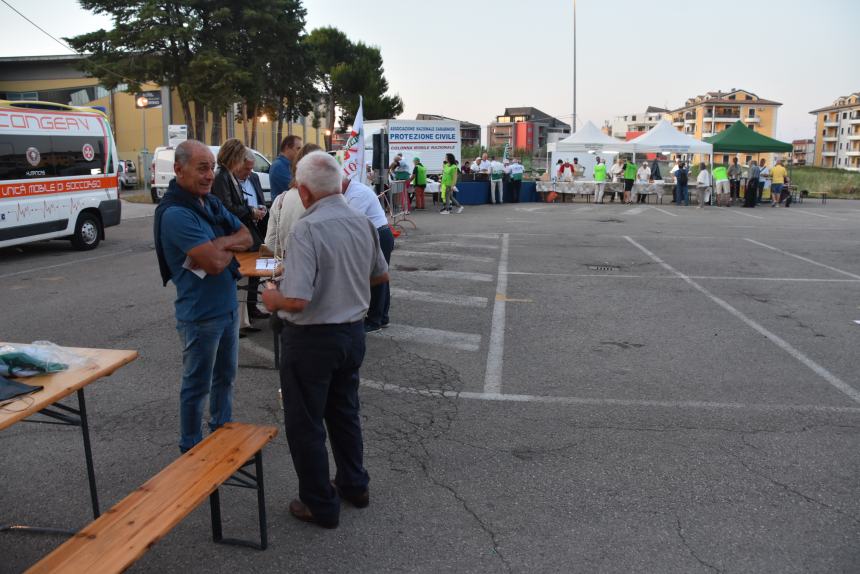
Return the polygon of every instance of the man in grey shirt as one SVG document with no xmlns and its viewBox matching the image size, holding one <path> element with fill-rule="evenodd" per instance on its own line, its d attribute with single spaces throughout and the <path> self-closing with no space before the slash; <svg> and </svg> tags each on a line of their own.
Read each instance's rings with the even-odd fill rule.
<svg viewBox="0 0 860 574">
<path fill-rule="evenodd" d="M 350 208 L 341 194 L 341 169 L 336 160 L 324 152 L 314 152 L 301 159 L 296 170 L 298 192 L 307 210 L 290 231 L 280 292 L 270 285 L 263 294 L 263 301 L 269 311 L 276 311 L 284 321 L 280 373 L 285 415 L 286 434 L 299 483 L 299 498 L 290 503 L 289 512 L 298 519 L 334 529 L 338 525 L 341 497 L 361 509 L 369 504 L 369 476 L 363 465 L 363 446 L 358 400 L 359 370 L 365 354 L 364 318 L 369 306 L 371 286 L 388 282 L 388 270 L 374 226 L 366 217 Z M 337 471 L 333 485 L 330 480 L 326 437 L 327 426 Z"/>
</svg>

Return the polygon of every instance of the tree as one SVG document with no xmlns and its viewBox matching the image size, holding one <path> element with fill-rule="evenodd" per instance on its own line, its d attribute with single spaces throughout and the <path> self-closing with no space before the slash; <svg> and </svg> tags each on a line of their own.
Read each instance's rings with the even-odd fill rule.
<svg viewBox="0 0 860 574">
<path fill-rule="evenodd" d="M 341 108 L 340 127 L 344 129 L 353 123 L 359 104 L 359 95 L 364 97 L 364 117 L 368 120 L 393 118 L 403 112 L 403 102 L 398 95 L 390 96 L 386 94 L 389 86 L 385 78 L 380 49 L 359 42 L 352 45 L 352 57 L 348 63 L 341 63 L 332 71 L 332 77 L 336 100 Z"/>
<path fill-rule="evenodd" d="M 343 65 L 350 60 L 352 43 L 343 32 L 333 27 L 322 27 L 314 30 L 305 38 L 304 42 L 311 56 L 315 70 L 314 79 L 326 100 L 326 115 L 327 127 L 331 129 L 334 125 L 336 109 L 335 90 L 333 74 L 337 67 Z M 330 145 L 330 140 L 325 144 Z"/>
<path fill-rule="evenodd" d="M 140 0 L 131 4 L 120 0 L 80 0 L 82 8 L 113 17 L 114 28 L 109 31 L 103 29 L 64 40 L 76 51 L 90 53 L 83 65 L 84 70 L 94 76 L 109 90 L 125 82 L 130 91 L 137 91 L 144 82 L 151 82 L 176 88 L 186 118 L 191 118 L 190 105 L 194 99 L 194 86 L 189 70 L 197 51 L 197 41 L 201 25 L 196 5 L 206 0 L 179 1 L 175 0 Z M 189 125 L 189 137 L 201 137 Z"/>
<path fill-rule="evenodd" d="M 314 29 L 305 40 L 316 67 L 315 79 L 319 89 L 327 99 L 326 111 L 327 127 L 334 130 L 336 109 L 340 108 L 340 128 L 344 129 L 353 122 L 359 103 L 359 95 L 364 97 L 364 119 L 387 119 L 402 113 L 403 103 L 400 97 L 387 95 L 388 83 L 385 78 L 381 54 L 378 48 L 365 45 L 361 42 L 354 43 L 341 31 L 332 27 Z"/>
</svg>

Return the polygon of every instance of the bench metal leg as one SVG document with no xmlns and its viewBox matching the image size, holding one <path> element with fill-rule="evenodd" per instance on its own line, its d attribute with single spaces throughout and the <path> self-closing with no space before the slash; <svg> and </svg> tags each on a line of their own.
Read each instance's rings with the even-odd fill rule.
<svg viewBox="0 0 860 574">
<path fill-rule="evenodd" d="M 260 543 L 223 537 L 220 497 L 220 492 L 217 488 L 210 496 L 210 508 L 213 542 L 249 547 L 264 551 L 267 547 L 267 524 L 263 475 L 262 449 L 238 471 L 223 485 L 257 490 L 258 513 L 260 536 Z M 254 475 L 248 472 L 245 468 L 253 463 L 255 467 Z"/>
<path fill-rule="evenodd" d="M 81 428 L 84 450 L 86 467 L 92 508 L 93 518 L 97 519 L 100 515 L 100 511 L 93 459 L 91 447 L 87 413 L 83 387 L 76 392 L 78 403 L 78 409 L 58 403 L 52 405 L 41 410 L 38 414 L 54 420 L 27 419 L 23 422 L 42 424 L 52 424 L 64 426 L 76 426 Z M 74 535 L 77 531 L 51 527 L 41 527 L 16 524 L 0 524 L 0 531 L 16 531 L 45 534 L 59 534 Z"/>
</svg>

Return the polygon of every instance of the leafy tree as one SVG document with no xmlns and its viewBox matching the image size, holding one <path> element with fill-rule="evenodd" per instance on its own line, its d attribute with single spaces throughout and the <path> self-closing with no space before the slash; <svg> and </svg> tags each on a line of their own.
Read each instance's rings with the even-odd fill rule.
<svg viewBox="0 0 860 574">
<path fill-rule="evenodd" d="M 83 63 L 84 70 L 96 78 L 108 89 L 116 88 L 120 83 L 127 83 L 130 91 L 137 91 L 146 81 L 176 88 L 186 118 L 191 118 L 190 105 L 194 98 L 194 84 L 190 72 L 190 66 L 196 55 L 201 23 L 196 4 L 206 1 L 146 0 L 130 3 L 120 0 L 80 0 L 81 7 L 97 14 L 108 15 L 113 18 L 114 28 L 109 31 L 102 29 L 63 40 L 77 51 L 92 54 Z M 188 137 L 200 137 L 190 125 Z"/>
<path fill-rule="evenodd" d="M 364 97 L 364 117 L 368 120 L 393 118 L 403 112 L 403 103 L 400 97 L 386 95 L 389 86 L 385 78 L 380 49 L 357 42 L 352 46 L 352 57 L 348 63 L 341 63 L 333 71 L 332 76 L 336 100 L 341 108 L 340 126 L 343 130 L 354 121 L 359 103 L 359 95 Z"/>
<path fill-rule="evenodd" d="M 346 34 L 333 27 L 316 28 L 305 38 L 304 42 L 313 60 L 315 69 L 314 79 L 326 101 L 325 107 L 327 126 L 330 128 L 334 126 L 336 109 L 335 88 L 333 75 L 338 67 L 344 65 L 350 60 L 352 44 Z M 330 140 L 325 143 L 330 144 Z"/>
</svg>

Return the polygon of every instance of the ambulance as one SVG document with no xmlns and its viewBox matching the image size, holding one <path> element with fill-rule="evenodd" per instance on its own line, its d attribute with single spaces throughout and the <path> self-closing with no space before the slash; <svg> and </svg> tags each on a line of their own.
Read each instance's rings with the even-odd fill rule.
<svg viewBox="0 0 860 574">
<path fill-rule="evenodd" d="M 115 143 L 108 119 L 102 112 L 94 108 L 76 107 L 46 102 L 0 101 L 0 248 L 50 239 L 67 239 L 78 250 L 90 250 L 96 248 L 105 236 L 104 228 L 120 224 L 121 206 L 118 195 L 118 158 Z"/>
</svg>

